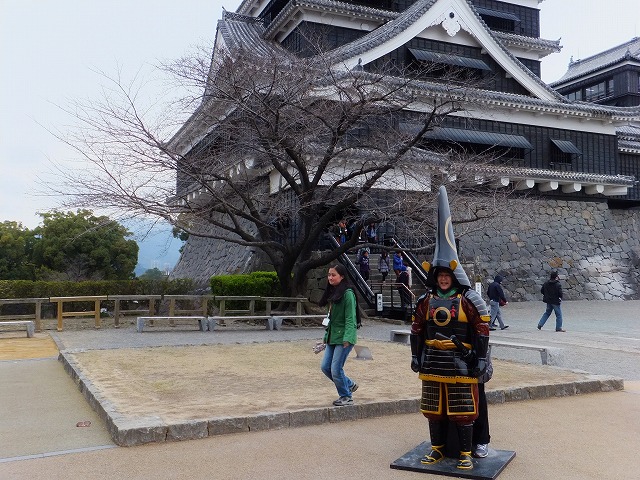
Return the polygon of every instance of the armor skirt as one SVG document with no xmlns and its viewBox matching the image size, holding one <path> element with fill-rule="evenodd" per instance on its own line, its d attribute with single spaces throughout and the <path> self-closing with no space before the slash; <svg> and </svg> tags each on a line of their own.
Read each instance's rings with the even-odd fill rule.
<svg viewBox="0 0 640 480">
<path fill-rule="evenodd" d="M 429 418 L 438 419 L 436 418 L 449 417 L 452 421 L 466 423 L 475 420 L 478 414 L 478 395 L 477 384 L 457 383 L 445 383 L 430 381 L 422 381 L 422 392 L 420 408 L 421 412 Z"/>
</svg>

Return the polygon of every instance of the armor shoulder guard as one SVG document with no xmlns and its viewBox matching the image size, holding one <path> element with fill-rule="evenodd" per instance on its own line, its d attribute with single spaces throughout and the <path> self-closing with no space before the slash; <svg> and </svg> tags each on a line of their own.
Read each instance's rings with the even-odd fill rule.
<svg viewBox="0 0 640 480">
<path fill-rule="evenodd" d="M 481 317 L 490 315 L 485 302 L 481 296 L 477 291 L 472 289 L 467 289 L 464 294 L 464 297 L 472 303 L 475 307 Z"/>
<path fill-rule="evenodd" d="M 427 293 L 423 293 L 420 297 L 417 298 L 415 304 L 417 309 L 418 305 L 419 305 L 428 298 L 428 291 Z"/>
</svg>

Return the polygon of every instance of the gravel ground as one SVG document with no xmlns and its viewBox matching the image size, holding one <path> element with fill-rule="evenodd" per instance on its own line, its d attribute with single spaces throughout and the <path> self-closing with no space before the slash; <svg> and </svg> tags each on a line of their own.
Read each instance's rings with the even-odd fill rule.
<svg viewBox="0 0 640 480">
<path fill-rule="evenodd" d="M 545 307 L 542 302 L 529 302 L 511 303 L 503 308 L 503 316 L 509 329 L 491 332 L 491 339 L 539 345 L 558 349 L 554 365 L 581 370 L 596 374 L 617 376 L 629 380 L 640 380 L 640 301 L 613 302 L 607 301 L 568 301 L 563 303 L 563 312 L 565 333 L 554 331 L 555 319 L 553 314 L 541 332 L 536 329 L 537 322 Z M 117 329 L 107 327 L 98 332 L 92 329 L 49 331 L 61 349 L 101 349 L 146 347 L 164 345 L 201 345 L 306 340 L 321 340 L 323 332 L 319 327 L 285 327 L 279 331 L 269 331 L 262 327 L 241 325 L 216 328 L 215 332 L 200 332 L 190 326 L 182 326 L 179 330 L 168 327 L 137 333 L 131 324 Z M 389 340 L 391 329 L 409 329 L 407 324 L 394 324 L 370 318 L 359 331 L 360 344 L 368 340 Z M 494 358 L 537 364 L 541 364 L 538 352 L 496 347 L 493 351 Z"/>
</svg>

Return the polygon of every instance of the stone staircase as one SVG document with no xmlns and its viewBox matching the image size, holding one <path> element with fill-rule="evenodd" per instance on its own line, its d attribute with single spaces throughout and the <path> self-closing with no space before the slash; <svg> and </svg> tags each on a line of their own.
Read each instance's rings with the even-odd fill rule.
<svg viewBox="0 0 640 480">
<path fill-rule="evenodd" d="M 380 316 L 399 319 L 409 318 L 411 312 L 415 305 L 415 301 L 425 292 L 425 288 L 420 282 L 413 279 L 410 285 L 410 289 L 413 295 L 412 305 L 403 310 L 399 293 L 396 284 L 396 279 L 395 274 L 392 269 L 387 276 L 385 282 L 382 281 L 382 276 L 378 269 L 380 253 L 369 253 L 370 273 L 370 277 L 368 283 L 375 294 L 382 294 L 383 312 L 381 313 L 374 308 L 364 308 L 365 313 L 370 316 Z M 348 255 L 351 261 L 358 267 L 356 263 L 357 258 L 357 250 Z M 365 301 L 360 303 L 366 305 Z"/>
</svg>

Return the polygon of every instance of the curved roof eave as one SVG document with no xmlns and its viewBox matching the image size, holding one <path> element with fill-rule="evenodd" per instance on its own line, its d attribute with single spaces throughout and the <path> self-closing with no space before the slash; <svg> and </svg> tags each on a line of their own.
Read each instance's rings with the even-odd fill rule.
<svg viewBox="0 0 640 480">
<path fill-rule="evenodd" d="M 556 87 L 580 77 L 592 74 L 601 70 L 607 69 L 619 63 L 631 60 L 640 62 L 640 37 L 635 37 L 629 41 L 589 57 L 571 62 L 568 69 L 562 77 L 554 82 L 550 83 L 551 86 Z"/>
<path fill-rule="evenodd" d="M 372 7 L 367 7 L 338 1 L 328 0 L 292 0 L 285 7 L 273 20 L 267 28 L 264 35 L 265 39 L 273 39 L 279 31 L 291 18 L 297 11 L 306 10 L 313 10 L 323 12 L 328 11 L 335 14 L 352 16 L 356 15 L 360 18 L 376 21 L 382 23 L 392 20 L 398 16 L 398 13 L 383 10 Z"/>
<path fill-rule="evenodd" d="M 313 10 L 351 16 L 356 15 L 360 18 L 376 21 L 382 24 L 395 19 L 402 13 L 333 0 L 292 0 L 285 7 L 272 21 L 266 29 L 264 39 L 273 39 L 278 32 L 291 18 L 297 11 L 308 10 Z M 561 52 L 560 40 L 548 40 L 511 33 L 494 31 L 494 36 L 507 45 L 543 52 L 547 54 Z"/>
<path fill-rule="evenodd" d="M 455 23 L 448 32 L 452 36 L 456 34 L 458 29 L 463 28 L 476 38 L 495 60 L 499 64 L 536 97 L 549 100 L 566 101 L 564 97 L 551 88 L 519 61 L 505 46 L 489 28 L 475 9 L 470 0 L 421 0 L 412 5 L 395 19 L 365 35 L 359 39 L 340 47 L 328 53 L 331 62 L 343 69 L 350 69 L 356 66 L 361 58 L 363 64 L 368 63 L 409 41 L 426 28 L 439 24 L 445 26 L 446 22 Z M 458 17 L 450 18 L 451 14 Z"/>
<path fill-rule="evenodd" d="M 502 43 L 507 44 L 512 46 L 516 46 L 533 50 L 537 50 L 549 53 L 557 53 L 561 51 L 562 47 L 560 44 L 560 40 L 549 40 L 540 38 L 536 38 L 504 32 L 496 32 L 493 32 L 494 36 L 499 39 Z"/>
<path fill-rule="evenodd" d="M 547 100 L 534 97 L 510 93 L 498 92 L 476 88 L 461 88 L 459 94 L 452 90 L 450 86 L 438 82 L 423 80 L 412 81 L 411 87 L 414 93 L 429 96 L 440 96 L 457 99 L 461 101 L 469 101 L 510 108 L 527 109 L 532 111 L 563 115 L 572 115 L 578 117 L 585 117 L 598 118 L 608 121 L 619 121 L 636 122 L 640 121 L 640 107 L 615 107 L 585 102 L 559 102 L 555 100 Z M 406 79 L 390 77 L 388 80 L 392 82 L 406 82 Z"/>
</svg>

